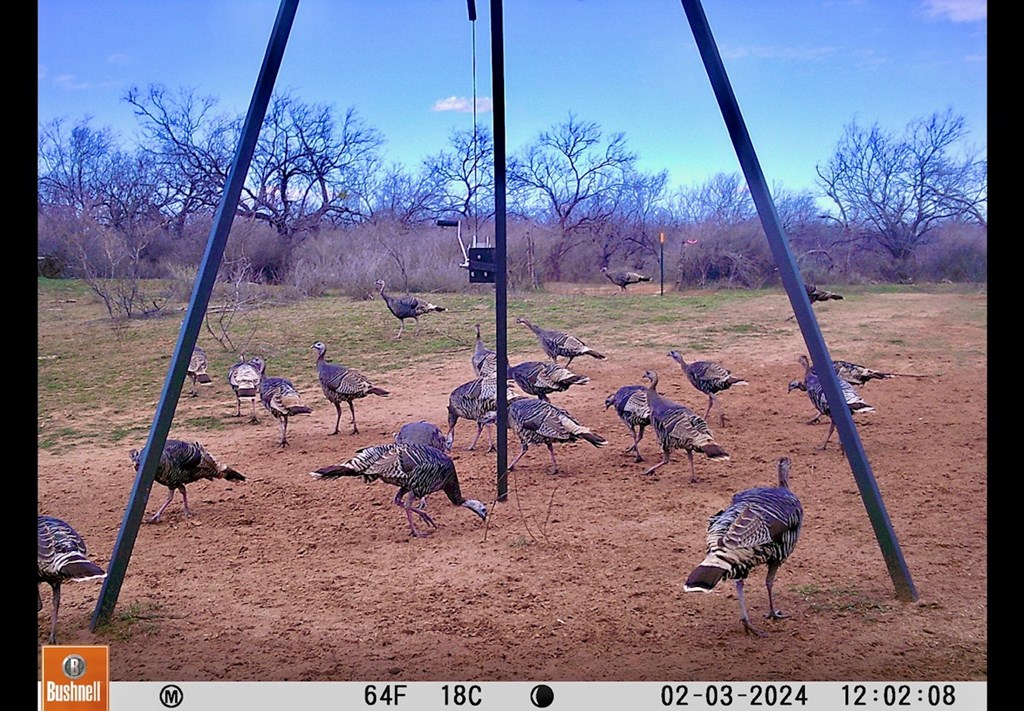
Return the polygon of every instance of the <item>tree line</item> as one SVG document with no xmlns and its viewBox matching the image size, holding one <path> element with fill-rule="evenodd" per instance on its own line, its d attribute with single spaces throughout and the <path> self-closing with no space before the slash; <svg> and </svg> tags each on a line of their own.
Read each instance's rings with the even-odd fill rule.
<svg viewBox="0 0 1024 711">
<path fill-rule="evenodd" d="M 333 289 L 364 295 L 378 275 L 411 290 L 458 289 L 466 282 L 459 244 L 437 220 L 459 220 L 463 235 L 493 242 L 494 209 L 493 137 L 487 127 L 451 131 L 448 144 L 413 167 L 384 160 L 384 136 L 350 107 L 342 111 L 282 92 L 272 96 L 235 215 L 220 279 L 233 285 L 245 280 L 288 286 L 305 296 Z M 664 248 L 667 280 L 681 287 L 713 284 L 757 288 L 778 277 L 756 211 L 741 174 L 715 174 L 699 184 L 671 189 L 668 171 L 642 172 L 627 137 L 571 113 L 508 156 L 507 173 L 509 280 L 514 288 L 537 288 L 547 281 L 599 279 L 601 265 L 645 269 L 658 265 Z M 60 117 L 40 124 L 38 138 L 38 245 L 41 274 L 87 278 L 104 286 L 110 310 L 136 315 L 151 307 L 131 291 L 137 279 L 189 276 L 202 254 L 241 132 L 243 116 L 218 112 L 215 98 L 153 85 L 128 90 L 122 99 L 133 108 L 139 127 L 137 144 L 125 147 L 109 128 Z M 916 279 L 984 280 L 987 230 L 987 161 L 968 145 L 969 132 L 963 117 L 948 109 L 910 122 L 899 131 L 849 123 L 831 155 L 816 167 L 819 193 L 772 188 L 774 203 L 805 278 L 836 283 L 868 280 L 909 281 Z"/>
</svg>

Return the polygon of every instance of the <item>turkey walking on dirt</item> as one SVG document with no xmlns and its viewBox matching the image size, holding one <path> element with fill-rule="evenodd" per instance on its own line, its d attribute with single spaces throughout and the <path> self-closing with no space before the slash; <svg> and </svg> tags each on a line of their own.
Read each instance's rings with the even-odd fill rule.
<svg viewBox="0 0 1024 711">
<path fill-rule="evenodd" d="M 557 474 L 559 470 L 552 445 L 557 442 L 574 442 L 582 439 L 597 447 L 603 447 L 608 444 L 607 440 L 580 424 L 569 412 L 546 401 L 535 398 L 520 396 L 510 402 L 508 406 L 509 425 L 517 434 L 521 443 L 521 451 L 507 468 L 510 472 L 528 450 L 530 444 L 542 444 L 547 447 L 552 461 L 551 474 Z"/>
<path fill-rule="evenodd" d="M 582 340 L 563 331 L 542 328 L 521 317 L 517 317 L 516 322 L 525 326 L 533 332 L 546 355 L 556 363 L 559 356 L 569 358 L 564 367 L 570 367 L 573 359 L 580 356 L 585 355 L 601 360 L 606 359 L 607 356 L 587 346 Z"/>
<path fill-rule="evenodd" d="M 413 520 L 414 513 L 431 527 L 437 527 L 433 519 L 424 509 L 426 496 L 443 490 L 453 505 L 466 507 L 483 519 L 487 517 L 487 508 L 481 501 L 465 498 L 462 494 L 454 463 L 449 456 L 435 447 L 419 444 L 396 444 L 392 443 L 367 447 L 358 450 L 353 458 L 341 464 L 325 466 L 309 473 L 316 479 L 330 479 L 348 476 L 359 476 L 368 483 L 378 480 L 399 487 L 393 502 L 405 511 L 412 537 L 420 537 L 430 534 L 417 529 Z M 418 498 L 419 505 L 413 505 Z"/>
<path fill-rule="evenodd" d="M 229 481 L 245 481 L 246 477 L 234 468 L 222 464 L 199 442 L 167 439 L 154 476 L 155 481 L 167 487 L 169 491 L 166 499 L 154 515 L 147 522 L 154 523 L 159 521 L 164 511 L 173 499 L 176 490 L 182 493 L 185 518 L 191 517 L 192 513 L 188 505 L 186 485 L 203 480 L 223 479 Z M 142 451 L 133 448 L 129 453 L 137 473 L 142 459 Z"/>
<path fill-rule="evenodd" d="M 642 282 L 650 282 L 651 278 L 637 272 L 625 270 L 610 270 L 604 265 L 601 270 L 608 279 L 618 286 L 623 293 L 627 291 L 626 287 L 629 285 Z"/>
<path fill-rule="evenodd" d="M 381 280 L 376 280 L 375 285 L 379 290 L 381 296 L 394 316 L 399 319 L 401 324 L 396 339 L 400 339 L 404 331 L 405 320 L 411 318 L 416 323 L 418 332 L 418 318 L 426 313 L 435 312 L 443 312 L 447 310 L 445 307 L 439 306 L 409 294 L 398 296 L 385 293 L 385 282 Z"/>
<path fill-rule="evenodd" d="M 625 452 L 634 452 L 636 462 L 645 461 L 638 451 L 638 445 L 644 434 L 645 428 L 651 424 L 650 409 L 647 399 L 647 387 L 642 385 L 628 385 L 620 388 L 605 400 L 605 409 L 614 405 L 617 414 L 621 421 L 630 429 L 633 439 L 633 444 Z"/>
<path fill-rule="evenodd" d="M 719 461 L 729 460 L 729 455 L 716 441 L 705 420 L 688 407 L 662 397 L 657 391 L 658 375 L 656 371 L 646 370 L 642 377 L 649 382 L 646 392 L 651 414 L 651 424 L 657 436 L 663 452 L 662 461 L 644 471 L 645 475 L 652 473 L 669 462 L 672 449 L 681 449 L 687 452 L 691 471 L 691 484 L 699 481 L 695 474 L 693 452 L 700 452 L 710 460 Z"/>
<path fill-rule="evenodd" d="M 822 415 L 830 417 L 830 427 L 824 442 L 819 449 L 824 450 L 835 428 L 835 422 L 831 419 L 830 408 L 819 378 L 811 366 L 807 357 L 802 354 L 799 358 L 799 363 L 805 367 L 805 374 L 803 380 L 794 380 L 789 383 L 788 392 L 798 389 L 806 392 L 810 400 L 819 414 L 808 423 L 814 423 Z M 874 408 L 865 401 L 850 384 L 842 379 L 838 380 L 846 403 L 851 413 L 859 412 L 866 413 L 876 412 Z"/>
<path fill-rule="evenodd" d="M 243 400 L 249 402 L 251 406 L 250 423 L 259 423 L 256 415 L 255 404 L 259 396 L 259 388 L 260 374 L 259 363 L 252 360 L 246 360 L 244 355 L 240 355 L 239 361 L 229 367 L 227 377 L 230 385 L 236 397 L 236 418 L 241 416 L 240 408 Z"/>
<path fill-rule="evenodd" d="M 212 379 L 208 373 L 208 362 L 206 353 L 200 346 L 196 345 L 191 356 L 189 364 L 187 368 L 186 375 L 190 378 L 191 386 L 189 397 L 198 397 L 197 383 L 206 384 L 212 383 Z"/>
<path fill-rule="evenodd" d="M 39 515 L 37 524 L 38 542 L 38 584 L 46 583 L 50 585 L 52 593 L 52 606 L 50 630 L 48 644 L 57 645 L 57 627 L 62 583 L 70 581 L 82 581 L 105 578 L 106 574 L 102 568 L 90 560 L 86 544 L 81 536 L 70 524 L 56 517 Z M 43 609 L 42 599 L 37 586 L 38 612 Z"/>
<path fill-rule="evenodd" d="M 304 403 L 301 396 L 291 380 L 281 377 L 267 376 L 265 372 L 265 363 L 259 358 L 259 366 L 261 371 L 260 390 L 260 398 L 264 407 L 278 422 L 280 430 L 280 438 L 277 446 L 283 448 L 289 444 L 287 438 L 288 421 L 289 417 L 302 414 L 310 414 L 313 410 Z"/>
<path fill-rule="evenodd" d="M 706 421 L 713 406 L 717 401 L 717 394 L 735 385 L 748 385 L 747 381 L 737 376 L 733 376 L 729 370 L 715 362 L 707 360 L 699 360 L 688 363 L 678 350 L 671 350 L 668 355 L 679 364 L 683 372 L 691 384 L 698 390 L 708 396 L 708 405 L 704 417 Z M 724 412 L 720 412 L 720 422 L 723 427 L 727 418 Z"/>
<path fill-rule="evenodd" d="M 566 367 L 550 361 L 525 361 L 509 368 L 508 372 L 522 391 L 547 402 L 549 393 L 567 391 L 572 385 L 583 385 L 590 382 L 590 377 L 583 375 L 575 374 Z"/>
<path fill-rule="evenodd" d="M 447 408 L 448 418 L 448 438 L 453 441 L 456 424 L 460 418 L 473 421 L 477 423 L 477 433 L 467 451 L 473 451 L 484 428 L 488 427 L 489 452 L 496 450 L 489 426 L 495 421 L 497 405 L 498 379 L 493 373 L 491 376 L 475 379 L 459 385 L 450 394 Z M 510 381 L 505 380 L 506 399 L 510 400 L 518 395 L 511 389 Z"/>
<path fill-rule="evenodd" d="M 327 361 L 325 357 L 326 347 L 324 343 L 318 341 L 310 347 L 318 353 L 316 366 L 320 385 L 325 396 L 335 407 L 337 415 L 335 429 L 329 434 L 334 435 L 339 434 L 341 411 L 341 403 L 346 402 L 350 409 L 351 416 L 352 434 L 359 434 L 354 408 L 354 401 L 372 395 L 388 397 L 390 392 L 373 384 L 368 377 L 357 371 L 342 365 Z"/>
<path fill-rule="evenodd" d="M 731 579 L 735 580 L 743 627 L 747 634 L 762 635 L 750 622 L 744 595 L 744 581 L 756 566 L 767 565 L 766 587 L 770 606 L 765 619 L 779 619 L 788 617 L 774 606 L 773 585 L 780 566 L 792 553 L 797 543 L 803 520 L 803 510 L 799 499 L 789 488 L 790 459 L 783 456 L 778 462 L 778 486 L 751 488 L 734 495 L 729 506 L 709 518 L 706 539 L 706 557 L 689 575 L 684 585 L 684 591 L 710 592 L 721 580 Z"/>
</svg>

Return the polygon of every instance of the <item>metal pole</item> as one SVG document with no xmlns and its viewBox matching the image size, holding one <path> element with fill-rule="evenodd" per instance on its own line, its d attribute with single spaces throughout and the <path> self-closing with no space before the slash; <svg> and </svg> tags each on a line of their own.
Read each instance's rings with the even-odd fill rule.
<svg viewBox="0 0 1024 711">
<path fill-rule="evenodd" d="M 299 0 L 282 0 L 246 118 L 236 153 L 215 218 L 175 349 L 147 443 L 142 453 L 139 467 L 104 581 L 90 625 L 92 631 L 108 621 L 117 601 L 144 512 L 159 460 L 163 450 L 189 363 L 207 307 L 239 198 L 269 101 Z"/>
<path fill-rule="evenodd" d="M 815 317 L 795 260 L 791 252 L 768 187 L 708 23 L 699 0 L 681 0 L 753 199 L 817 374 L 822 384 L 836 428 L 852 470 L 899 599 L 914 602 L 918 596 L 849 410 L 832 364 L 832 360 Z"/>
<path fill-rule="evenodd" d="M 508 437 L 508 413 L 505 386 L 508 368 L 507 341 L 506 202 L 506 140 L 503 53 L 503 9 L 501 0 L 490 0 L 490 19 L 492 59 L 492 82 L 495 200 L 495 265 L 496 321 L 497 415 L 497 501 L 507 501 L 508 484 L 507 465 Z"/>
<path fill-rule="evenodd" d="M 660 294 L 664 296 L 664 249 L 665 237 L 664 232 L 659 232 L 660 254 Z"/>
</svg>

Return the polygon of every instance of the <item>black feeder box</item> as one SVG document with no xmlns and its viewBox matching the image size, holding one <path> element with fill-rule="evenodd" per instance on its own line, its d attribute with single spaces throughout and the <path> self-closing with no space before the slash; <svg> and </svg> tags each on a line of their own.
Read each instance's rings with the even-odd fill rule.
<svg viewBox="0 0 1024 711">
<path fill-rule="evenodd" d="M 495 247 L 472 247 L 468 249 L 469 271 L 469 279 L 470 283 L 495 283 L 495 273 L 496 269 L 495 258 Z"/>
</svg>

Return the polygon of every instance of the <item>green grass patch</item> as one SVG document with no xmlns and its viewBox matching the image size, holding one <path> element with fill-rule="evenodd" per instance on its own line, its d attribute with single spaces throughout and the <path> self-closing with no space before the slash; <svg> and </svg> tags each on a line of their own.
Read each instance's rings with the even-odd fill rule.
<svg viewBox="0 0 1024 711">
<path fill-rule="evenodd" d="M 37 294 L 37 402 L 39 447 L 51 451 L 88 442 L 118 443 L 137 438 L 151 427 L 181 328 L 185 302 L 168 304 L 162 317 L 122 321 L 115 329 L 101 301 L 80 281 L 39 278 Z M 218 400 L 233 412 L 236 401 L 227 384 L 227 371 L 241 353 L 264 356 L 268 374 L 290 378 L 307 398 L 317 398 L 314 342 L 325 342 L 328 359 L 360 370 L 373 377 L 420 363 L 440 364 L 468 358 L 475 341 L 475 323 L 481 323 L 481 336 L 491 349 L 496 345 L 494 293 L 430 295 L 449 310 L 407 322 L 404 337 L 396 341 L 399 324 L 381 299 L 363 300 L 334 295 L 300 300 L 279 299 L 278 290 L 267 288 L 265 302 L 247 316 L 245 329 L 230 333 L 232 343 L 214 337 L 204 323 L 197 340 L 206 351 L 213 384 L 202 388 L 200 398 L 204 404 Z M 543 359 L 533 332 L 515 321 L 519 315 L 542 327 L 568 330 L 596 349 L 626 352 L 633 348 L 678 349 L 689 359 L 701 359 L 734 344 L 789 335 L 793 328 L 781 322 L 776 305 L 783 291 L 777 289 L 667 292 L 663 295 L 562 294 L 543 291 L 514 292 L 508 296 L 507 341 L 511 361 Z M 943 306 L 958 323 L 984 327 L 988 305 L 982 289 L 960 286 L 965 298 L 945 301 Z M 840 290 L 845 294 L 925 293 L 922 286 L 870 285 Z M 856 335 L 876 344 L 908 345 L 895 323 L 891 331 L 863 330 Z M 225 428 L 224 418 L 186 414 L 180 424 L 199 431 Z M 180 397 L 186 400 L 190 382 L 185 378 Z M 910 346 L 942 348 L 940 341 Z M 145 289 L 156 292 L 164 284 L 153 284 Z M 939 285 L 948 292 L 956 285 Z"/>
</svg>

